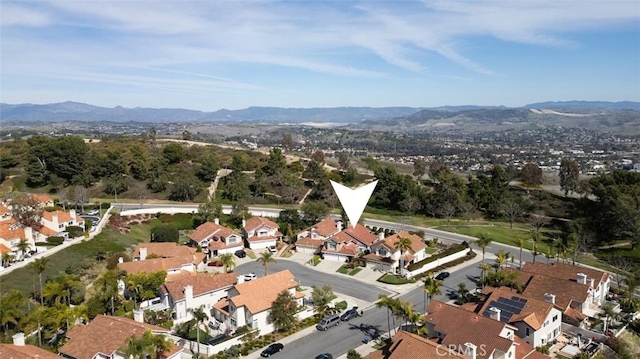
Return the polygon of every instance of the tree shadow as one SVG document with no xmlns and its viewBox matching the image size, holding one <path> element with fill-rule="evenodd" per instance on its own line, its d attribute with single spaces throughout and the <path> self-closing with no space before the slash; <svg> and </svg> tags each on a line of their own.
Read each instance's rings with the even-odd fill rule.
<svg viewBox="0 0 640 359">
<path fill-rule="evenodd" d="M 371 339 L 376 339 L 381 336 L 381 332 L 380 325 L 371 325 L 363 323 L 362 323 L 358 325 L 353 324 L 349 324 L 349 329 L 352 330 L 359 330 L 363 335 L 368 337 Z"/>
</svg>

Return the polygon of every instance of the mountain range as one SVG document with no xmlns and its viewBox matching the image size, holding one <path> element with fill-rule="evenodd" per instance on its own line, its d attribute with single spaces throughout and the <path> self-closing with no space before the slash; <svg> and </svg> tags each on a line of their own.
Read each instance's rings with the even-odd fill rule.
<svg viewBox="0 0 640 359">
<path fill-rule="evenodd" d="M 518 108 L 499 106 L 447 106 L 427 108 L 403 107 L 379 107 L 290 108 L 268 107 L 253 107 L 237 110 L 222 109 L 214 112 L 206 112 L 186 109 L 126 108 L 119 106 L 110 108 L 69 101 L 64 103 L 42 104 L 0 104 L 0 118 L 5 124 L 67 122 L 73 121 L 90 122 L 192 123 L 205 122 L 232 124 L 288 124 L 325 123 L 356 124 L 358 128 L 368 129 L 415 130 L 463 130 L 482 131 L 556 124 L 561 126 L 580 127 L 624 133 L 640 133 L 640 102 L 610 102 L 588 101 L 547 102 L 529 104 Z"/>
</svg>

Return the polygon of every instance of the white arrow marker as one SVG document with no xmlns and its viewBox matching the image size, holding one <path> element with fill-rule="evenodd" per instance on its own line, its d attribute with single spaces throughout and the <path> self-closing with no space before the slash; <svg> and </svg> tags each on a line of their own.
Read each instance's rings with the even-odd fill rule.
<svg viewBox="0 0 640 359">
<path fill-rule="evenodd" d="M 356 189 L 352 189 L 336 182 L 330 180 L 332 186 L 352 226 L 355 227 L 359 220 L 377 184 L 378 180 L 375 181 L 360 187 Z"/>
</svg>

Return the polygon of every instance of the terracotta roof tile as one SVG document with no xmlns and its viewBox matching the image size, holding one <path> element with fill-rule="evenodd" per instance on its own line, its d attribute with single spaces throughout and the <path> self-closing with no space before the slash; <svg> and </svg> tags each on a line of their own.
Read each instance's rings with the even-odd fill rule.
<svg viewBox="0 0 640 359">
<path fill-rule="evenodd" d="M 227 248 L 242 247 L 245 245 L 242 241 L 232 242 L 234 243 L 228 243 L 228 244 L 222 241 L 216 240 L 214 241 L 209 242 L 208 248 L 214 250 L 218 250 Z"/>
<path fill-rule="evenodd" d="M 0 254 L 9 253 L 13 251 L 8 247 L 3 244 L 0 244 Z"/>
<path fill-rule="evenodd" d="M 512 340 L 500 336 L 500 335 L 506 324 L 460 308 L 438 301 L 433 301 L 429 306 L 425 318 L 427 322 L 435 325 L 435 330 L 444 334 L 442 344 L 455 346 L 457 348 L 463 348 L 465 343 L 470 342 L 475 344 L 479 349 L 482 344 L 487 349 L 482 351 L 478 350 L 476 358 L 483 359 L 489 358 L 494 350 L 498 350 L 507 353 L 513 344 Z"/>
<path fill-rule="evenodd" d="M 585 267 L 575 266 L 563 263 L 525 263 L 522 269 L 522 271 L 534 274 L 537 274 L 559 279 L 570 281 L 577 282 L 577 274 L 580 273 L 586 274 L 589 278 L 593 278 L 595 287 L 599 285 L 600 281 L 608 279 L 608 274 L 602 271 Z"/>
<path fill-rule="evenodd" d="M 523 292 L 523 296 L 527 298 L 531 298 L 544 301 L 544 297 L 546 293 L 555 295 L 555 305 L 563 310 L 569 306 L 573 300 L 583 303 L 587 302 L 589 294 L 589 286 L 569 281 L 563 281 L 553 278 L 540 275 L 534 275 L 529 282 Z"/>
<path fill-rule="evenodd" d="M 338 232 L 338 224 L 332 217 L 328 217 L 315 224 L 307 229 L 309 231 L 314 231 L 323 237 L 327 237 L 334 233 Z"/>
<path fill-rule="evenodd" d="M 193 263 L 183 258 L 155 258 L 140 261 L 126 262 L 118 264 L 118 267 L 129 274 L 140 273 L 151 273 L 164 270 L 165 271 L 176 270 L 180 269 L 184 265 Z"/>
<path fill-rule="evenodd" d="M 134 257 L 139 257 L 140 253 L 140 248 L 147 248 L 147 256 L 154 254 L 162 258 L 175 258 L 173 257 L 192 258 L 197 253 L 197 249 L 176 243 L 172 242 L 146 242 L 137 244 L 134 250 Z"/>
<path fill-rule="evenodd" d="M 548 359 L 550 357 L 536 351 L 531 345 L 527 343 L 522 339 L 516 336 L 513 341 L 517 344 L 516 348 L 515 359 Z"/>
<path fill-rule="evenodd" d="M 86 325 L 75 325 L 66 335 L 69 339 L 59 350 L 60 353 L 78 359 L 93 359 L 97 353 L 102 353 L 110 355 L 120 348 L 124 346 L 127 339 L 133 335 L 139 338 L 143 335 L 146 330 L 150 330 L 155 333 L 169 333 L 169 330 L 156 326 L 144 323 L 140 323 L 128 318 L 109 316 L 103 315 L 99 315 Z"/>
<path fill-rule="evenodd" d="M 13 219 L 1 222 L 0 223 L 0 238 L 10 241 L 16 239 L 26 239 L 25 233 L 23 228 Z"/>
<path fill-rule="evenodd" d="M 62 210 L 51 211 L 53 212 L 44 211 L 41 217 L 51 222 L 53 221 L 53 216 L 56 215 L 58 216 L 58 223 L 73 221 L 75 219 L 71 216 L 70 212 L 60 211 Z"/>
<path fill-rule="evenodd" d="M 350 256 L 354 256 L 358 254 L 359 253 L 356 245 L 355 244 L 350 242 L 344 245 L 338 249 L 337 250 L 327 249 L 323 249 L 322 252 L 325 253 L 334 253 L 346 255 Z"/>
<path fill-rule="evenodd" d="M 300 247 L 319 248 L 320 247 L 325 243 L 325 239 L 313 239 L 309 237 L 305 237 L 297 240 L 294 244 L 298 247 Z"/>
<path fill-rule="evenodd" d="M 236 233 L 239 237 L 243 237 L 238 233 L 229 228 L 220 225 L 213 222 L 206 222 L 197 227 L 195 231 L 188 236 L 192 240 L 198 243 L 213 236 L 220 238 L 226 238 L 230 235 Z"/>
<path fill-rule="evenodd" d="M 368 229 L 361 224 L 357 224 L 354 228 L 350 226 L 337 234 L 336 236 L 340 234 L 340 233 L 345 234 L 350 237 L 367 246 L 372 245 L 379 238 Z"/>
<path fill-rule="evenodd" d="M 0 205 L 0 215 L 7 214 L 11 213 L 11 210 L 10 210 L 6 207 L 2 205 Z"/>
<path fill-rule="evenodd" d="M 389 257 L 385 257 L 371 253 L 370 254 L 364 255 L 363 258 L 367 260 L 375 261 L 387 264 L 391 264 L 396 262 L 395 261 Z"/>
<path fill-rule="evenodd" d="M 195 275 L 181 278 L 176 280 L 168 281 L 162 286 L 162 291 L 171 295 L 174 301 L 178 301 L 184 299 L 184 287 L 188 285 L 193 286 L 193 296 L 196 297 L 214 291 L 232 287 L 237 281 L 236 273 L 223 273 L 215 274 L 202 273 Z"/>
<path fill-rule="evenodd" d="M 411 249 L 414 254 L 425 249 L 426 245 L 418 235 L 412 234 L 405 231 L 401 231 L 397 233 L 390 236 L 386 237 L 383 241 L 386 247 L 395 251 L 396 247 L 395 244 L 399 238 L 407 238 L 411 240 Z"/>
<path fill-rule="evenodd" d="M 272 240 L 276 240 L 282 236 L 282 234 L 278 230 L 274 235 L 260 236 L 255 235 L 246 239 L 250 242 L 269 241 Z"/>
<path fill-rule="evenodd" d="M 386 347 L 366 355 L 364 359 L 469 359 L 469 357 L 458 353 L 450 349 L 443 345 L 438 344 L 423 337 L 404 331 L 398 331 L 392 339 L 392 343 Z"/>
<path fill-rule="evenodd" d="M 49 202 L 53 202 L 53 199 L 49 196 L 45 194 L 31 194 L 31 196 L 39 202 L 39 203 L 44 204 Z"/>
<path fill-rule="evenodd" d="M 297 287 L 298 283 L 294 281 L 294 275 L 288 270 L 284 270 L 279 272 L 255 279 L 251 281 L 238 284 L 235 287 L 239 294 L 230 298 L 236 307 L 244 306 L 248 309 L 250 313 L 255 314 L 261 312 L 270 308 L 272 303 L 282 291 Z"/>
<path fill-rule="evenodd" d="M 55 230 L 45 226 L 43 226 L 36 231 L 40 233 L 43 235 L 48 237 L 55 236 L 62 231 Z"/>
<path fill-rule="evenodd" d="M 480 309 L 479 313 L 482 314 L 489 309 L 492 301 L 498 301 L 498 298 L 505 298 L 509 299 L 514 297 L 527 299 L 527 302 L 520 313 L 514 315 L 510 318 L 509 323 L 515 323 L 521 321 L 523 321 L 535 330 L 540 329 L 546 318 L 547 318 L 553 307 L 552 303 L 547 302 L 532 298 L 528 298 L 509 290 L 500 288 L 492 290 L 493 291 L 486 300 L 484 305 Z"/>
<path fill-rule="evenodd" d="M 61 359 L 58 355 L 33 345 L 25 345 L 21 346 L 10 344 L 0 344 L 0 358 L 7 359 Z"/>
<path fill-rule="evenodd" d="M 278 229 L 278 225 L 274 222 L 266 218 L 262 217 L 252 217 L 246 221 L 244 228 L 245 231 L 248 232 L 255 230 L 262 227 L 267 227 L 273 229 Z"/>
</svg>

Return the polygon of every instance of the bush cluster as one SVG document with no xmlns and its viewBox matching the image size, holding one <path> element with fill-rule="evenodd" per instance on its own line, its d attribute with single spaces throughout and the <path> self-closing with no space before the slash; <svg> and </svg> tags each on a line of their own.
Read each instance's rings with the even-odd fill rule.
<svg viewBox="0 0 640 359">
<path fill-rule="evenodd" d="M 64 241 L 64 237 L 51 236 L 53 237 L 47 237 L 46 241 L 51 244 L 58 245 L 62 244 Z"/>
</svg>

